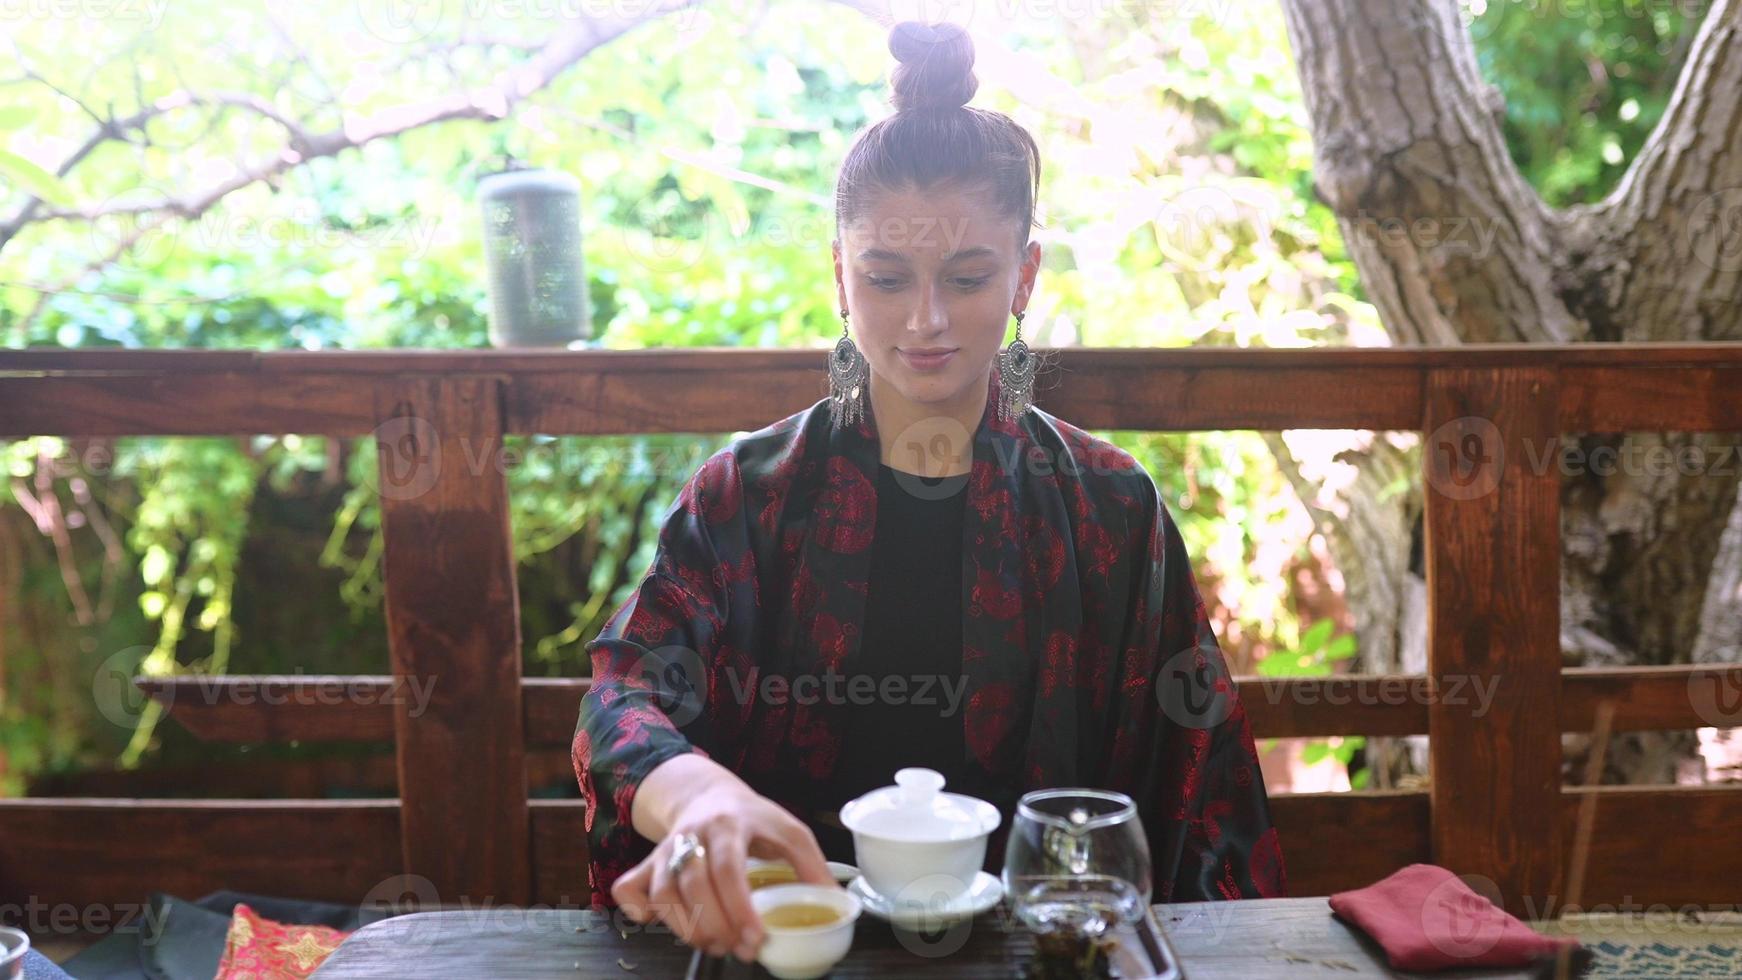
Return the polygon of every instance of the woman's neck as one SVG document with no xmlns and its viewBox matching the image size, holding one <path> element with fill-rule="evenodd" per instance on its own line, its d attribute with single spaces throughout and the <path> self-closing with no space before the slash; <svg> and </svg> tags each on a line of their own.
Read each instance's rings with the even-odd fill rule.
<svg viewBox="0 0 1742 980">
<path fill-rule="evenodd" d="M 871 408 L 879 438 L 881 462 L 901 471 L 932 477 L 961 475 L 971 471 L 973 441 L 987 405 L 989 375 L 947 399 L 933 402 L 913 402 L 873 373 L 869 388 Z"/>
</svg>

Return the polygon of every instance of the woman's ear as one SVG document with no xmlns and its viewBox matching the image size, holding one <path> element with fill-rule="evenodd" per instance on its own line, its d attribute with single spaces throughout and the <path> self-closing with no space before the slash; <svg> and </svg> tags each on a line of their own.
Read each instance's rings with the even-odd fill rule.
<svg viewBox="0 0 1742 980">
<path fill-rule="evenodd" d="M 844 310 L 848 309 L 846 293 L 844 282 L 844 269 L 841 239 L 837 238 L 832 243 L 833 264 L 836 287 L 837 285 L 838 310 Z"/>
<path fill-rule="evenodd" d="M 1019 281 L 1013 303 L 1013 310 L 1025 308 L 1030 299 L 1041 262 L 1041 245 L 1032 239 L 1024 250 L 1022 263 L 1019 272 Z"/>
</svg>

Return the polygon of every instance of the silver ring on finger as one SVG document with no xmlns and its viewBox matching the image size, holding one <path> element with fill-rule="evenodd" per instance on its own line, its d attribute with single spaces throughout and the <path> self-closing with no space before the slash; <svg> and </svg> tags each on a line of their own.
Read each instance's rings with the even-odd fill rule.
<svg viewBox="0 0 1742 980">
<path fill-rule="evenodd" d="M 672 851 L 667 863 L 666 870 L 671 878 L 676 879 L 691 860 L 706 857 L 706 849 L 695 834 L 686 832 L 675 835 Z"/>
</svg>

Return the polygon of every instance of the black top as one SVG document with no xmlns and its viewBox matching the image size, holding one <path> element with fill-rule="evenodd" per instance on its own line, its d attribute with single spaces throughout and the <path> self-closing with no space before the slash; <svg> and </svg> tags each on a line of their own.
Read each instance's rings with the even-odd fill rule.
<svg viewBox="0 0 1742 980">
<path fill-rule="evenodd" d="M 967 474 L 931 479 L 879 464 L 877 506 L 862 639 L 859 650 L 844 666 L 845 725 L 841 750 L 828 793 L 830 812 L 868 791 L 892 784 L 896 770 L 913 765 L 936 769 L 946 777 L 946 790 L 963 791 L 965 746 L 962 653 L 963 578 L 962 543 Z M 854 855 L 850 833 L 826 825 L 818 828 L 819 843 L 828 859 L 852 863 Z"/>
</svg>

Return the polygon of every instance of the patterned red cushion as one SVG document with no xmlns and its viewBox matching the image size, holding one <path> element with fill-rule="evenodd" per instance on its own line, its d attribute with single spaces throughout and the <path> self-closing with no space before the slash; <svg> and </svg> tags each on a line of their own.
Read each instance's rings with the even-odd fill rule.
<svg viewBox="0 0 1742 980">
<path fill-rule="evenodd" d="M 340 944 L 350 932 L 325 926 L 285 924 L 261 916 L 244 903 L 238 903 L 234 908 L 223 955 L 214 980 L 283 980 L 287 978 L 307 978 Z"/>
</svg>

